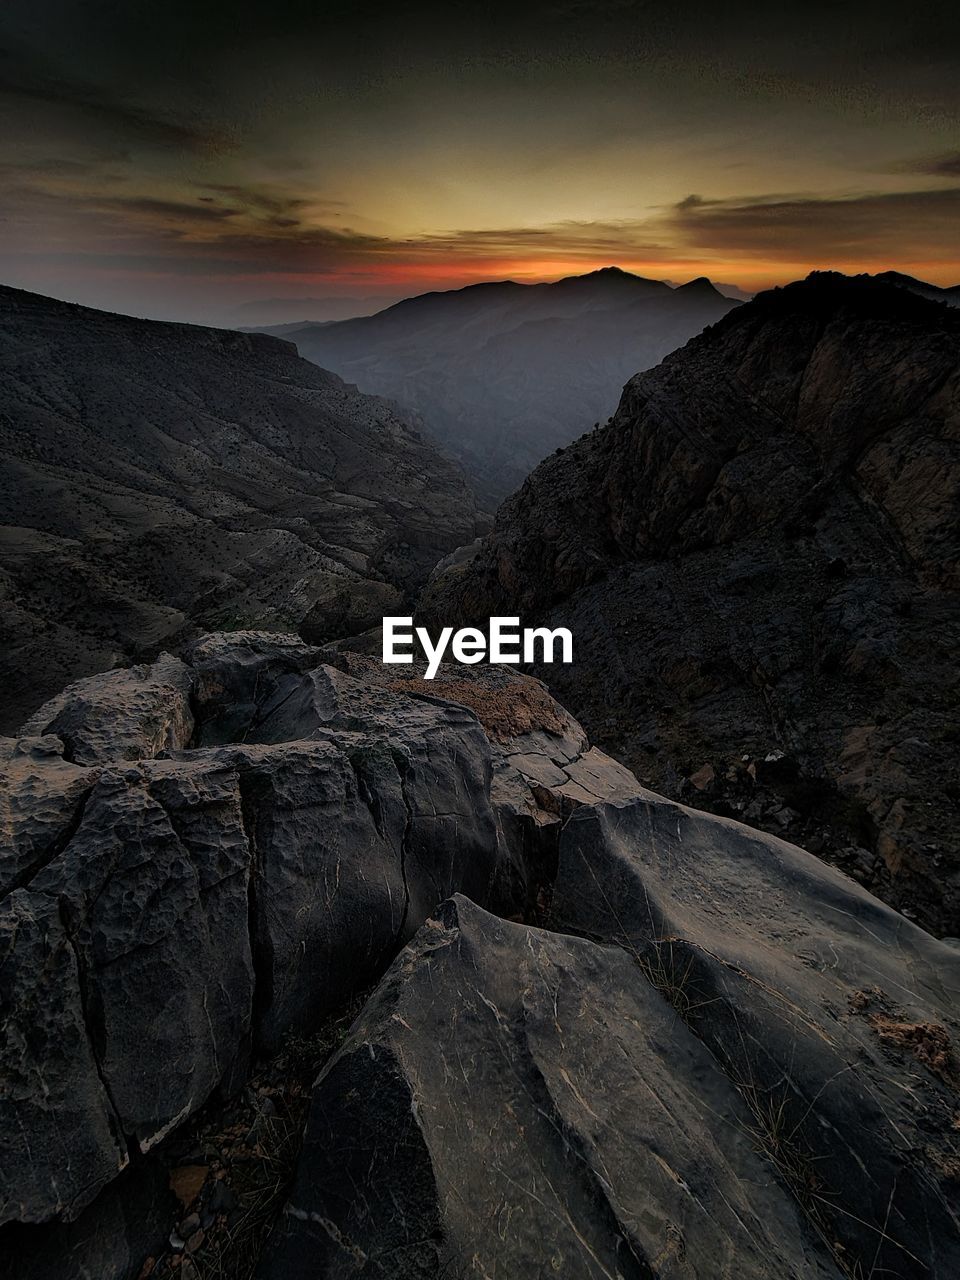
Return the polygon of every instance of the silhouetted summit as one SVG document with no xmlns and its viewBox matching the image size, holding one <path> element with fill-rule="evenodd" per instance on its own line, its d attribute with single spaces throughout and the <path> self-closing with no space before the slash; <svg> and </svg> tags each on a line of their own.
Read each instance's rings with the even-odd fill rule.
<svg viewBox="0 0 960 1280">
<path fill-rule="evenodd" d="M 896 271 L 889 271 L 877 274 L 873 279 L 905 289 L 932 300 L 946 302 L 950 305 L 956 306 L 960 305 L 960 285 L 945 287 L 937 286 Z"/>
</svg>

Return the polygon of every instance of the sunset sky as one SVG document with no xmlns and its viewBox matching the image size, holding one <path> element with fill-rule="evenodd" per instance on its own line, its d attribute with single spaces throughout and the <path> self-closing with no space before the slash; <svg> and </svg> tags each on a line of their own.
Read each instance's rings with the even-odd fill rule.
<svg viewBox="0 0 960 1280">
<path fill-rule="evenodd" d="M 920 0 L 916 3 L 696 4 L 595 0 L 530 3 L 260 3 L 174 0 L 5 0 L 0 18 L 0 281 L 145 316 L 231 323 L 318 313 L 339 297 L 365 309 L 410 293 L 496 278 L 549 279 L 610 264 L 678 282 L 700 274 L 750 290 L 798 277 L 814 267 L 875 271 L 894 267 L 942 284 L 960 283 L 960 4 Z"/>
</svg>

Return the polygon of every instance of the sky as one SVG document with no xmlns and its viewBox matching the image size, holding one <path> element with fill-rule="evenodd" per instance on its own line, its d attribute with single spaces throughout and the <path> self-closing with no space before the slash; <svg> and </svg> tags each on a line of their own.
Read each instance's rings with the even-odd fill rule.
<svg viewBox="0 0 960 1280">
<path fill-rule="evenodd" d="M 677 283 L 701 274 L 751 292 L 825 267 L 854 272 L 899 269 L 942 285 L 960 283 L 960 5 L 936 0 L 766 4 L 598 0 L 347 3 L 298 0 L 5 0 L 0 15 L 0 281 L 99 307 L 161 318 L 240 325 L 360 313 L 409 294 L 493 279 L 546 280 L 612 265 Z"/>
</svg>

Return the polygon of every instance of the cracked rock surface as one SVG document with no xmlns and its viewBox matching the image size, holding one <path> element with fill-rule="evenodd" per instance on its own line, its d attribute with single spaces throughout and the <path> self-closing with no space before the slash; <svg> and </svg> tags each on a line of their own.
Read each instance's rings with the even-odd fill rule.
<svg viewBox="0 0 960 1280">
<path fill-rule="evenodd" d="M 297 1181 L 262 1276 L 294 1279 L 322 1276 L 563 1275 L 641 1280 L 653 1274 L 838 1277 L 840 1273 L 751 1143 L 749 1112 L 704 1045 L 688 1030 L 620 948 L 505 922 L 459 897 L 445 903 L 402 956 L 367 1007 L 348 1045 L 327 1069 L 315 1090 Z"/>
<path fill-rule="evenodd" d="M 429 683 L 417 667 L 385 668 L 364 655 L 323 653 L 295 638 L 250 632 L 205 636 L 180 656 L 78 682 L 32 718 L 22 738 L 2 740 L 0 940 L 0 1275 L 5 1280 L 136 1280 L 146 1256 L 171 1228 L 161 1153 L 209 1103 L 238 1095 L 257 1060 L 320 1028 L 351 999 L 376 986 L 347 1040 L 318 1077 L 290 1200 L 259 1263 L 264 1280 L 358 1276 L 796 1277 L 949 1276 L 959 1267 L 960 1073 L 957 1057 L 960 950 L 936 940 L 819 860 L 777 839 L 657 797 L 596 748 L 540 683 L 502 668 L 446 667 Z"/>
<path fill-rule="evenodd" d="M 546 929 L 500 920 L 460 896 L 440 907 L 396 962 L 316 1084 L 296 1184 L 259 1274 L 264 1278 L 510 1276 L 773 1278 L 952 1276 L 960 1265 L 960 1226 L 957 1219 L 960 953 L 918 929 L 844 877 L 792 846 L 635 789 L 633 796 L 575 809 L 561 835 L 556 883 Z M 941 1056 L 924 1047 L 950 1043 Z M 890 1036 L 887 1019 L 905 1032 Z"/>
<path fill-rule="evenodd" d="M 541 743 L 534 721 L 507 743 L 491 741 L 474 712 L 454 702 L 376 686 L 318 661 L 316 651 L 293 637 L 240 633 L 206 637 L 184 656 L 81 680 L 34 715 L 23 738 L 5 741 L 0 817 L 7 838 L 0 866 L 0 994 L 3 1000 L 0 1207 L 3 1221 L 39 1222 L 76 1216 L 135 1156 L 147 1152 L 219 1091 L 230 1093 L 244 1081 L 252 1053 L 273 1052 L 288 1034 L 308 1034 L 351 996 L 372 984 L 439 902 L 459 891 L 505 915 L 523 915 L 536 891 L 538 855 L 560 823 L 561 802 L 544 815 L 511 759 L 552 745 L 558 759 L 573 763 L 587 750 L 582 734 L 535 682 L 509 677 L 534 692 L 554 731 Z"/>
</svg>

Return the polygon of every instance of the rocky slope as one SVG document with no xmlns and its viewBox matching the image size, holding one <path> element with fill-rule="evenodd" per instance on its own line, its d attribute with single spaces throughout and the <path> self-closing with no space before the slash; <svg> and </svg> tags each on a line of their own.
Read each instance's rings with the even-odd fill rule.
<svg viewBox="0 0 960 1280">
<path fill-rule="evenodd" d="M 246 633 L 206 637 L 180 657 L 86 679 L 56 698 L 3 747 L 0 1016 L 0 1275 L 25 1280 L 215 1275 L 276 1277 L 565 1275 L 591 1277 L 947 1277 L 960 1266 L 957 1211 L 960 951 L 931 937 L 815 858 L 776 839 L 657 797 L 596 748 L 539 684 L 501 669 L 447 668 L 436 682 L 350 654 L 333 667 L 295 638 Z M 254 1125 L 195 1128 L 248 1081 L 253 1061 L 277 1063 L 388 970 L 315 1085 L 289 1200 L 267 1244 L 239 1268 L 221 1252 L 244 1231 L 239 1181 L 262 1154 L 283 1090 L 257 1087 Z M 272 1177 L 283 1196 L 288 1171 Z"/>
<path fill-rule="evenodd" d="M 869 280 L 823 275 L 758 297 L 625 388 L 614 422 L 544 462 L 500 512 L 494 529 L 471 561 L 455 564 L 431 584 L 422 612 L 446 623 L 508 613 L 572 628 L 576 663 L 540 671 L 597 741 L 659 790 L 779 833 L 836 860 L 890 902 L 903 906 L 936 931 L 960 934 L 960 729 L 960 315 L 948 307 Z"/>
<path fill-rule="evenodd" d="M 461 476 L 386 403 L 367 397 L 297 356 L 295 347 L 278 339 L 115 316 L 5 288 L 0 290 L 0 681 L 4 693 L 0 727 L 8 730 L 71 678 L 152 652 L 199 627 L 245 625 L 297 628 L 319 639 L 363 629 L 406 598 L 442 554 L 473 536 L 476 508 Z"/>
<path fill-rule="evenodd" d="M 463 464 L 478 492 L 493 505 L 518 486 L 535 463 L 613 412 L 621 385 L 640 368 L 647 368 L 738 304 L 701 279 L 678 288 L 610 268 L 550 284 L 491 283 L 409 299 L 376 315 L 333 324 L 299 327 L 289 335 L 304 356 L 356 382 L 363 390 L 392 397 L 420 414 L 429 430 Z"/>
</svg>

